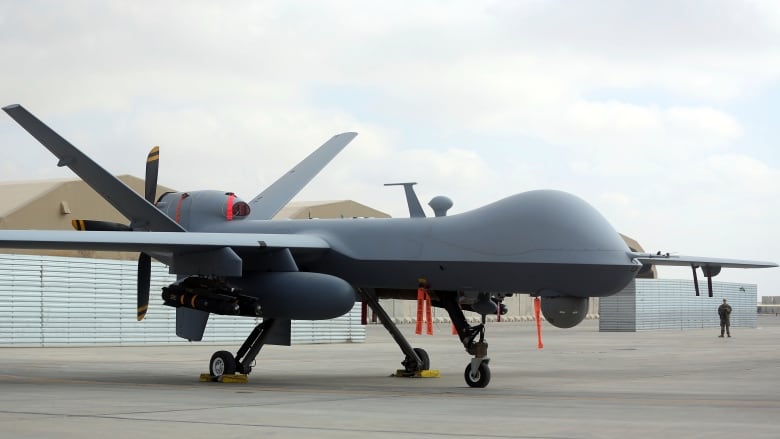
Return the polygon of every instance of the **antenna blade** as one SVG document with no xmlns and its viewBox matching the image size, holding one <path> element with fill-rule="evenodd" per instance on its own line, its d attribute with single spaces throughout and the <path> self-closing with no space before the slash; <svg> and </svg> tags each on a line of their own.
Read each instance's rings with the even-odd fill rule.
<svg viewBox="0 0 780 439">
<path fill-rule="evenodd" d="M 406 198 L 410 215 L 410 218 L 425 218 L 426 216 L 415 192 L 413 186 L 417 184 L 416 182 L 406 182 L 404 183 L 389 183 L 384 186 L 403 186 L 405 191 Z"/>
</svg>

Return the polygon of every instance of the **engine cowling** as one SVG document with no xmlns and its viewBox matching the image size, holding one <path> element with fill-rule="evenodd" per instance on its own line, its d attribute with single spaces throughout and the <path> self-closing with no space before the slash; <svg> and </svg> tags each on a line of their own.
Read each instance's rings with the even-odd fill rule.
<svg viewBox="0 0 780 439">
<path fill-rule="evenodd" d="M 190 232 L 211 224 L 244 219 L 250 215 L 250 206 L 231 192 L 225 192 L 209 190 L 186 192 L 168 192 L 164 194 L 157 200 L 156 207 Z M 192 222 L 191 219 L 198 219 Z"/>
<path fill-rule="evenodd" d="M 544 296 L 541 301 L 541 311 L 545 319 L 554 326 L 560 328 L 570 328 L 575 326 L 585 319 L 587 313 L 589 301 L 587 297 L 559 296 Z"/>
</svg>

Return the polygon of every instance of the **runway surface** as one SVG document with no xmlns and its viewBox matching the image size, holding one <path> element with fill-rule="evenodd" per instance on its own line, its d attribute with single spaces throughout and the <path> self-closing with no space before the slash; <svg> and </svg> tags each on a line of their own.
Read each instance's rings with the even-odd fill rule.
<svg viewBox="0 0 780 439">
<path fill-rule="evenodd" d="M 263 348 L 248 384 L 200 383 L 197 376 L 207 370 L 207 362 L 214 350 L 237 350 L 237 346 L 193 345 L 162 347 L 0 348 L 0 438 L 56 437 L 61 438 L 107 437 L 314 438 L 651 438 L 778 438 L 780 429 L 780 316 L 759 316 L 757 329 L 734 328 L 733 338 L 717 338 L 717 329 L 628 333 L 599 333 L 596 321 L 587 321 L 574 329 L 563 330 L 544 325 L 544 350 L 537 349 L 534 323 L 501 323 L 488 326 L 492 380 L 486 389 L 466 387 L 462 374 L 469 358 L 446 324 L 436 325 L 434 336 L 410 336 L 413 345 L 428 350 L 433 368 L 441 370 L 441 378 L 391 378 L 403 355 L 381 326 L 368 326 L 366 343 Z M 412 324 L 401 328 L 411 335 Z"/>
</svg>

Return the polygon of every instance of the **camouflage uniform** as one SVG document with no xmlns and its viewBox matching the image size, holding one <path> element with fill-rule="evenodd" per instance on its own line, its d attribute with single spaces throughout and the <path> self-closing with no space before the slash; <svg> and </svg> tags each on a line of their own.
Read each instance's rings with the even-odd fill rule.
<svg viewBox="0 0 780 439">
<path fill-rule="evenodd" d="M 730 315 L 732 311 L 732 306 L 728 305 L 726 299 L 724 299 L 723 304 L 718 307 L 718 312 L 720 319 L 721 333 L 719 337 L 723 337 L 725 332 L 729 338 L 730 336 Z"/>
</svg>

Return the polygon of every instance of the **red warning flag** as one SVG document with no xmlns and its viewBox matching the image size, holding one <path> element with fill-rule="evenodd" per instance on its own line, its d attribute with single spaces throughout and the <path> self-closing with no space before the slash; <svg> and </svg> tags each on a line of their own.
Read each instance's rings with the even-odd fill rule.
<svg viewBox="0 0 780 439">
<path fill-rule="evenodd" d="M 540 297 L 534 297 L 534 311 L 537 329 L 538 343 L 538 348 L 541 349 L 543 348 L 541 328 L 540 309 L 541 311 L 541 301 Z"/>
<path fill-rule="evenodd" d="M 424 300 L 425 294 L 423 288 L 418 288 L 417 301 L 417 309 L 416 326 L 415 333 L 419 335 L 422 334 L 423 312 Z"/>
<path fill-rule="evenodd" d="M 418 334 L 422 334 L 422 328 L 423 320 L 426 320 L 426 333 L 429 335 L 433 335 L 432 315 L 431 300 L 428 292 L 426 288 L 422 287 L 418 288 L 417 303 L 417 319 L 415 333 Z M 425 314 L 423 314 L 423 310 L 425 310 Z"/>
<path fill-rule="evenodd" d="M 426 331 L 427 335 L 433 335 L 433 327 L 432 310 L 432 306 L 430 297 L 428 292 L 426 289 L 425 293 L 426 305 L 426 321 L 427 319 Z"/>
</svg>

